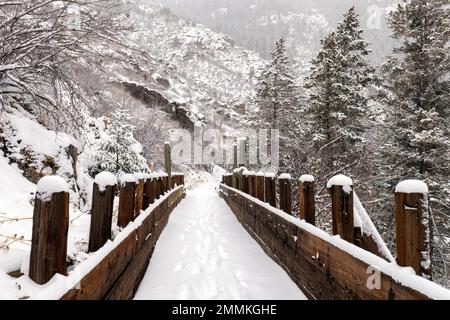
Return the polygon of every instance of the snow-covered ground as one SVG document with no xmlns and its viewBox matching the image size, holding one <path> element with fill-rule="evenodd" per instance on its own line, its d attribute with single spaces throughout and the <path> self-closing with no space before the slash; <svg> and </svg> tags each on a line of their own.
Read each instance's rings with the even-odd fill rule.
<svg viewBox="0 0 450 320">
<path fill-rule="evenodd" d="M 224 201 L 218 196 L 217 189 L 220 174 L 216 170 L 213 175 L 203 176 L 207 180 L 194 186 L 187 193 L 186 197 L 173 212 L 166 228 L 159 239 L 145 276 L 136 294 L 135 299 L 307 299 L 281 267 L 268 257 L 255 241 L 240 224 Z"/>
</svg>

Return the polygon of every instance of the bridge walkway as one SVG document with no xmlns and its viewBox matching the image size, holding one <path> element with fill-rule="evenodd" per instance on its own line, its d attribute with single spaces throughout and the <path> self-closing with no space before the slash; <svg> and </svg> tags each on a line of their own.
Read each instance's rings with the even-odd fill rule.
<svg viewBox="0 0 450 320">
<path fill-rule="evenodd" d="M 306 299 L 305 296 L 280 266 L 267 256 L 257 243 L 240 224 L 223 199 L 218 196 L 217 187 L 221 177 L 214 175 L 208 177 L 208 180 L 188 191 L 186 197 L 178 206 L 171 215 L 169 222 L 157 243 L 156 248 L 145 275 L 136 294 L 134 299 L 274 299 Z"/>
</svg>

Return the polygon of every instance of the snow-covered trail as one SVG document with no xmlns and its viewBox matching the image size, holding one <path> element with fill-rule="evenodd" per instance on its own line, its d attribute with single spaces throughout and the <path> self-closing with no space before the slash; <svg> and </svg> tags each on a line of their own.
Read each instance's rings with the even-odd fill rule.
<svg viewBox="0 0 450 320">
<path fill-rule="evenodd" d="M 187 192 L 187 196 L 172 213 L 169 222 L 157 243 L 154 253 L 142 282 L 134 299 L 267 299 L 271 300 L 282 299 L 307 299 L 280 266 L 271 260 L 240 224 L 224 201 L 217 194 L 217 178 L 210 177 L 208 181 Z"/>
</svg>

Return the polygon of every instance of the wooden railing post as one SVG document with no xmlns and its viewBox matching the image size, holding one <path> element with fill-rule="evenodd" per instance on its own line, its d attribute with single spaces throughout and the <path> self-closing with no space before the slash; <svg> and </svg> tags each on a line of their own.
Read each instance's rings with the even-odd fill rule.
<svg viewBox="0 0 450 320">
<path fill-rule="evenodd" d="M 247 180 L 248 194 L 253 197 L 255 196 L 255 174 L 253 171 L 249 171 L 247 175 Z"/>
<path fill-rule="evenodd" d="M 239 168 L 237 176 L 238 178 L 238 185 L 237 187 L 240 191 L 245 192 L 245 188 L 246 179 L 244 174 L 246 171 L 247 170 L 243 167 Z"/>
<path fill-rule="evenodd" d="M 169 188 L 168 182 L 169 182 L 167 173 L 163 173 L 162 182 L 162 195 L 163 195 L 168 192 Z"/>
<path fill-rule="evenodd" d="M 152 184 L 152 178 L 150 178 L 150 175 L 146 175 L 146 178 L 144 183 L 143 202 L 143 210 L 146 210 L 152 202 L 151 203 Z"/>
<path fill-rule="evenodd" d="M 94 252 L 101 248 L 105 244 L 107 240 L 111 239 L 112 218 L 113 212 L 115 194 L 117 186 L 117 180 L 114 174 L 107 172 L 101 172 L 95 178 L 93 188 L 91 212 L 91 219 L 89 240 L 89 244 L 88 248 L 89 252 Z"/>
<path fill-rule="evenodd" d="M 343 175 L 337 175 L 330 179 L 327 184 L 332 200 L 332 227 L 334 235 L 340 235 L 341 238 L 351 243 L 355 243 L 354 219 L 353 204 L 353 184 L 352 179 Z"/>
<path fill-rule="evenodd" d="M 157 199 L 161 198 L 161 197 L 163 194 L 164 193 L 163 178 L 161 175 L 162 174 L 158 174 L 156 183 L 157 187 L 156 189 L 157 191 L 156 195 Z"/>
<path fill-rule="evenodd" d="M 256 196 L 260 201 L 264 201 L 265 200 L 264 183 L 264 173 L 260 171 L 260 172 L 257 173 L 255 179 L 255 192 Z"/>
<path fill-rule="evenodd" d="M 171 147 L 170 142 L 165 142 L 164 145 L 164 155 L 165 167 L 165 171 L 167 174 L 167 185 L 166 192 L 172 185 L 172 175 L 171 177 L 172 171 L 172 166 L 171 151 Z"/>
<path fill-rule="evenodd" d="M 242 191 L 247 194 L 249 194 L 249 188 L 248 184 L 249 180 L 248 175 L 249 171 L 245 169 L 242 174 L 242 186 L 243 190 Z"/>
<path fill-rule="evenodd" d="M 271 206 L 276 208 L 276 191 L 275 178 L 275 174 L 271 173 L 266 173 L 264 180 L 265 186 L 265 201 L 271 205 Z"/>
<path fill-rule="evenodd" d="M 134 175 L 130 174 L 124 174 L 120 180 L 120 196 L 119 203 L 118 222 L 118 226 L 124 228 L 128 225 L 129 222 L 133 220 L 134 216 L 135 195 L 136 185 L 136 179 Z"/>
<path fill-rule="evenodd" d="M 233 180 L 232 187 L 235 189 L 239 189 L 239 169 L 234 169 L 233 172 Z"/>
<path fill-rule="evenodd" d="M 157 177 L 153 177 L 153 175 L 150 179 L 149 202 L 149 204 L 153 204 L 157 198 L 157 191 L 158 193 L 157 186 Z"/>
<path fill-rule="evenodd" d="M 315 225 L 315 194 L 314 177 L 310 175 L 302 175 L 300 178 L 298 187 L 299 195 L 299 217 L 304 220 L 308 223 Z"/>
<path fill-rule="evenodd" d="M 135 199 L 134 212 L 134 217 L 133 219 L 137 217 L 140 213 L 143 208 L 144 189 L 144 185 L 145 181 L 142 174 L 141 175 L 140 173 L 135 175 L 136 179 Z"/>
<path fill-rule="evenodd" d="M 292 209 L 291 188 L 291 176 L 285 173 L 280 175 L 278 179 L 279 181 L 280 206 L 280 209 L 285 212 L 289 214 L 292 214 Z"/>
<path fill-rule="evenodd" d="M 418 275 L 431 279 L 431 234 L 430 219 L 428 201 L 428 187 L 424 182 L 417 180 L 405 180 L 398 184 L 395 191 L 395 213 L 396 231 L 397 253 L 397 263 L 401 266 L 409 266 L 413 268 Z"/>
<path fill-rule="evenodd" d="M 38 182 L 33 215 L 32 240 L 30 257 L 29 276 L 33 281 L 39 284 L 43 284 L 47 282 L 57 273 L 65 275 L 67 271 L 67 240 L 69 220 L 69 198 L 68 187 L 66 183 L 62 178 L 53 176 L 44 177 Z"/>
</svg>

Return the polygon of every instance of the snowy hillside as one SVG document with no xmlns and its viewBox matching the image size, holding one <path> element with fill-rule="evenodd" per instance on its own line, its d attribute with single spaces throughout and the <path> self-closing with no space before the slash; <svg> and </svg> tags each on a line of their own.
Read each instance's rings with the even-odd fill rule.
<svg viewBox="0 0 450 320">
<path fill-rule="evenodd" d="M 267 0 L 247 0 L 239 1 L 217 0 L 161 0 L 162 3 L 177 14 L 205 24 L 215 30 L 229 34 L 240 44 L 259 53 L 267 59 L 274 43 L 281 35 L 287 40 L 289 51 L 295 62 L 295 68 L 299 73 L 303 73 L 309 61 L 320 50 L 320 39 L 333 28 L 341 18 L 341 14 L 354 4 L 361 15 L 366 36 L 374 44 L 371 48 L 374 52 L 372 59 L 379 63 L 392 47 L 392 40 L 386 35 L 387 28 L 384 20 L 386 16 L 386 9 L 392 5 L 393 1 L 387 0 L 365 0 L 361 1 L 345 0 L 334 1 L 328 0 L 283 0 L 279 1 Z"/>
<path fill-rule="evenodd" d="M 174 108 L 177 112 L 178 120 L 189 127 L 189 122 L 211 122 L 215 112 L 226 114 L 234 110 L 240 110 L 251 100 L 256 82 L 256 77 L 265 61 L 253 52 L 236 46 L 231 38 L 213 31 L 206 27 L 178 17 L 153 0 L 149 1 L 134 0 L 128 1 L 130 19 L 134 24 L 134 31 L 123 34 L 123 40 L 129 42 L 128 48 L 120 48 L 112 54 L 125 61 L 121 63 L 106 64 L 104 67 L 109 75 L 108 82 L 120 83 L 126 91 L 147 107 L 160 107 L 170 113 Z M 187 117 L 179 116 L 187 111 Z"/>
</svg>

